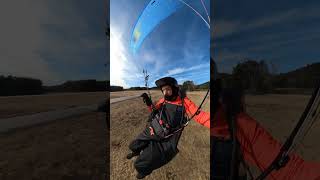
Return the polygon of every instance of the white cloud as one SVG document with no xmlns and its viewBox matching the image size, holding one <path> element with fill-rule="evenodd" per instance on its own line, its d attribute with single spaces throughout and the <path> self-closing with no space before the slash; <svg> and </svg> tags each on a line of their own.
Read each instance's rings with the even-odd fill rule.
<svg viewBox="0 0 320 180">
<path fill-rule="evenodd" d="M 201 64 L 194 66 L 191 67 L 187 69 L 190 71 L 195 70 L 199 70 L 205 68 L 210 69 L 210 65 L 209 62 L 210 64 L 209 59 L 207 64 Z"/>
<path fill-rule="evenodd" d="M 173 75 L 182 73 L 186 71 L 188 69 L 184 68 L 181 68 L 180 67 L 170 70 L 168 70 L 168 72 L 167 76 L 172 76 Z"/>
<path fill-rule="evenodd" d="M 208 61 L 208 64 L 201 64 L 194 66 L 188 67 L 190 68 L 185 68 L 179 67 L 169 70 L 168 71 L 164 76 L 163 74 L 163 77 L 168 76 L 172 76 L 188 72 L 197 71 L 201 71 L 201 69 L 206 68 L 208 68 L 209 70 L 210 66 Z"/>
<path fill-rule="evenodd" d="M 184 77 L 179 77 L 175 79 L 178 81 L 178 84 L 182 84 L 189 79 L 186 78 Z"/>
<path fill-rule="evenodd" d="M 236 32 L 245 31 L 259 28 L 263 28 L 274 25 L 279 24 L 291 22 L 301 19 L 306 18 L 318 17 L 319 16 L 319 12 L 313 7 L 309 7 L 305 8 L 298 8 L 289 10 L 285 12 L 279 13 L 273 14 L 275 15 L 261 17 L 249 22 L 234 21 L 226 20 L 218 20 L 212 25 L 213 29 L 211 36 L 213 38 L 220 38 L 225 36 L 230 35 Z"/>
<path fill-rule="evenodd" d="M 188 80 L 194 81 L 197 85 L 198 84 L 208 81 L 209 81 L 210 77 L 210 72 L 208 68 L 207 70 L 199 71 L 192 71 L 186 74 L 180 75 L 175 76 L 175 77 L 177 80 L 179 84 L 184 84 L 182 83 Z"/>
<path fill-rule="evenodd" d="M 165 77 L 170 76 L 175 78 L 178 82 L 180 84 L 187 80 L 195 80 L 193 81 L 202 80 L 206 80 L 210 79 L 210 75 L 209 64 L 202 64 L 188 68 L 182 68 L 180 67 L 169 70 L 164 74 L 159 74 L 155 75 L 151 82 L 155 82 L 155 80 Z M 203 69 L 206 68 L 208 69 Z"/>
<path fill-rule="evenodd" d="M 137 79 L 141 79 L 143 78 L 142 73 L 142 68 L 138 67 L 139 66 L 138 64 L 133 62 L 128 53 L 122 37 L 122 33 L 118 30 L 116 26 L 111 25 L 110 29 L 111 33 L 110 42 L 110 84 L 113 85 L 123 86 L 124 88 L 128 88 L 133 81 L 137 81 Z"/>
<path fill-rule="evenodd" d="M 126 88 L 128 86 L 125 81 L 124 78 L 126 74 L 125 69 L 125 67 L 128 62 L 124 46 L 122 42 L 120 34 L 116 31 L 114 27 L 109 28 L 111 32 L 110 43 L 110 83 L 111 85 L 115 85 L 122 86 Z"/>
<path fill-rule="evenodd" d="M 140 60 L 145 63 L 152 64 L 156 63 L 157 60 L 154 55 L 148 52 L 144 52 L 141 59 Z"/>
</svg>

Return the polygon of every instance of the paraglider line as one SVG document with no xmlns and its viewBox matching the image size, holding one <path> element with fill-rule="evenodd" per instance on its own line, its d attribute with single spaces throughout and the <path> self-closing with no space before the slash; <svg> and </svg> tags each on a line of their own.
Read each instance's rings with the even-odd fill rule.
<svg viewBox="0 0 320 180">
<path fill-rule="evenodd" d="M 204 3 L 203 0 L 200 0 L 202 4 L 204 9 L 205 9 L 206 15 L 207 13 L 209 24 L 210 22 L 210 17 Z"/>
<path fill-rule="evenodd" d="M 208 22 L 204 19 L 202 15 L 191 6 L 189 4 L 182 0 L 178 0 L 183 3 L 191 9 L 205 22 L 209 29 L 210 29 L 210 26 Z"/>
</svg>

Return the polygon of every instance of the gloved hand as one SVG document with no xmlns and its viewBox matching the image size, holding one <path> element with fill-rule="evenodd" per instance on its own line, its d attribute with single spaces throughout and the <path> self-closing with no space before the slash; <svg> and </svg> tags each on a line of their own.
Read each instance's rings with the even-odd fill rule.
<svg viewBox="0 0 320 180">
<path fill-rule="evenodd" d="M 144 104 L 145 102 L 147 106 L 151 106 L 152 104 L 152 102 L 149 96 L 145 93 L 144 93 L 140 96 L 143 97 Z"/>
</svg>

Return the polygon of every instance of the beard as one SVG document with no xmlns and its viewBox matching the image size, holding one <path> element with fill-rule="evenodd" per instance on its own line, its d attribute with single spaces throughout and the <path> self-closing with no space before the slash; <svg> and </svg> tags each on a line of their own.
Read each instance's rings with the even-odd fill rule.
<svg viewBox="0 0 320 180">
<path fill-rule="evenodd" d="M 166 96 L 168 95 L 164 96 L 164 99 L 168 101 L 174 101 L 175 100 L 177 96 L 176 95 Z"/>
</svg>

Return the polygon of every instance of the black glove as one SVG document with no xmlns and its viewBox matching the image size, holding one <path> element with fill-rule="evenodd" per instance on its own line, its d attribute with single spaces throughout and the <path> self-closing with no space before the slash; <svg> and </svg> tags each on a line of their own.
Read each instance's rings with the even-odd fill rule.
<svg viewBox="0 0 320 180">
<path fill-rule="evenodd" d="M 140 96 L 143 97 L 144 104 L 145 102 L 147 106 L 151 106 L 152 104 L 152 102 L 149 96 L 145 93 L 144 93 Z"/>
</svg>

